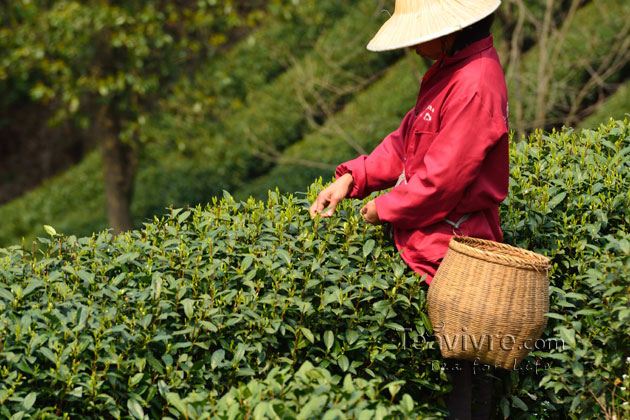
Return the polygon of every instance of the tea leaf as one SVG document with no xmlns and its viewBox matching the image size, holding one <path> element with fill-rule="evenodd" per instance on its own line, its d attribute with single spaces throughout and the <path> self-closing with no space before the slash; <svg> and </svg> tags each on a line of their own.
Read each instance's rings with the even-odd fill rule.
<svg viewBox="0 0 630 420">
<path fill-rule="evenodd" d="M 25 410 L 30 410 L 33 406 L 37 398 L 37 393 L 35 392 L 31 392 L 24 398 L 23 405 Z"/>
<path fill-rule="evenodd" d="M 375 241 L 372 239 L 368 239 L 363 246 L 363 256 L 366 257 L 373 251 L 375 245 Z"/>
<path fill-rule="evenodd" d="M 187 415 L 188 417 L 187 409 L 185 403 L 180 399 L 179 395 L 175 393 L 170 392 L 166 394 L 166 398 L 169 404 L 173 405 L 178 411 L 186 417 Z"/>
<path fill-rule="evenodd" d="M 57 233 L 55 229 L 52 226 L 46 225 L 43 226 L 47 234 L 48 234 L 53 237 L 57 235 Z"/>
<path fill-rule="evenodd" d="M 132 416 L 137 419 L 143 419 L 144 417 L 144 412 L 142 407 L 139 402 L 134 399 L 129 399 L 127 402 L 127 406 Z"/>
<path fill-rule="evenodd" d="M 333 331 L 327 330 L 324 334 L 324 342 L 328 351 L 330 351 L 334 342 L 334 336 L 332 332 Z"/>
<path fill-rule="evenodd" d="M 314 338 L 313 334 L 308 328 L 302 327 L 300 328 L 305 337 L 312 343 L 314 343 Z"/>
</svg>

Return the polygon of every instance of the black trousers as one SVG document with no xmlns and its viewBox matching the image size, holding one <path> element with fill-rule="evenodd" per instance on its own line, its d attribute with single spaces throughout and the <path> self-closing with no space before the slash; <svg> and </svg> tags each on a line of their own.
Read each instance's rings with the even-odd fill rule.
<svg viewBox="0 0 630 420">
<path fill-rule="evenodd" d="M 451 383 L 453 387 L 446 400 L 447 407 L 450 413 L 449 419 L 456 420 L 484 420 L 491 419 L 493 411 L 492 398 L 492 377 L 479 369 L 479 364 L 475 370 L 473 364 L 469 361 L 454 359 L 445 359 L 445 368 L 450 375 L 452 379 Z"/>
<path fill-rule="evenodd" d="M 445 364 L 445 368 L 451 376 L 452 389 L 446 399 L 446 404 L 450 414 L 449 419 L 454 420 L 488 420 L 492 418 L 493 411 L 492 398 L 492 377 L 485 372 L 481 370 L 479 364 L 475 367 L 472 361 L 454 359 L 444 359 Z M 410 276 L 415 273 L 407 266 L 407 272 Z M 428 285 L 424 284 L 428 290 Z"/>
</svg>

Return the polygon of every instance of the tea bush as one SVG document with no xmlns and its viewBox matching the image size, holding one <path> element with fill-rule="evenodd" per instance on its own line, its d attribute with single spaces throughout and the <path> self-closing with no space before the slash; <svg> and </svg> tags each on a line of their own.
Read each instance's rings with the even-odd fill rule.
<svg viewBox="0 0 630 420">
<path fill-rule="evenodd" d="M 311 222 L 307 210 L 309 200 L 271 194 L 267 203 L 253 201 L 236 203 L 228 197 L 204 209 L 173 211 L 171 216 L 145 225 L 144 229 L 114 238 L 106 233 L 83 238 L 56 236 L 39 240 L 47 246 L 41 258 L 33 259 L 26 250 L 15 247 L 4 251 L 1 264 L 0 311 L 1 360 L 0 365 L 0 413 L 8 417 L 22 411 L 34 416 L 128 416 L 145 412 L 151 417 L 178 416 L 176 395 L 206 395 L 211 408 L 233 386 L 250 378 L 277 382 L 267 376 L 274 367 L 296 369 L 307 361 L 321 368 L 374 382 L 356 382 L 376 402 L 388 401 L 400 390 L 416 400 L 443 392 L 439 370 L 426 369 L 428 353 L 417 351 L 405 344 L 403 326 L 415 326 L 412 335 L 424 334 L 428 322 L 423 310 L 425 293 L 419 275 L 410 275 L 390 245 L 383 243 L 380 230 L 358 222 L 357 203 L 345 202 L 346 218 Z M 347 407 L 353 407 L 355 394 L 348 393 Z M 390 390 L 392 395 L 378 397 L 381 388 Z M 345 390 L 332 387 L 329 392 L 341 395 Z M 409 410 L 421 410 L 424 405 L 412 404 Z"/>
<path fill-rule="evenodd" d="M 579 134 L 571 129 L 545 134 L 539 131 L 529 139 L 515 144 L 512 151 L 510 194 L 501 209 L 501 218 L 506 242 L 540 252 L 552 258 L 551 287 L 551 312 L 545 336 L 563 340 L 563 348 L 545 348 L 535 356 L 554 362 L 542 376 L 511 377 L 506 383 L 521 400 L 518 406 L 543 418 L 603 418 L 600 403 L 617 414 L 617 418 L 629 417 L 630 331 L 630 218 L 626 209 L 630 206 L 630 124 L 625 120 L 602 125 L 598 131 L 582 130 Z M 508 402 L 503 401 L 504 412 L 509 412 Z"/>
<path fill-rule="evenodd" d="M 16 246 L 0 250 L 0 416 L 8 417 L 183 418 L 256 418 L 313 416 L 364 418 L 445 417 L 443 398 L 449 387 L 435 342 L 425 340 L 432 330 L 425 309 L 426 287 L 419 275 L 409 272 L 379 228 L 365 224 L 357 214 L 362 202 L 345 199 L 334 218 L 310 220 L 307 209 L 322 184 L 315 183 L 305 197 L 270 192 L 266 201 L 236 201 L 228 194 L 202 209 L 177 209 L 137 230 L 114 238 L 106 232 L 87 237 L 63 236 L 48 228 L 50 239 L 40 238 L 41 251 Z M 498 416 L 513 419 L 600 419 L 607 413 L 622 418 L 630 416 L 630 290 L 629 177 L 630 129 L 626 120 L 577 133 L 570 129 L 548 134 L 540 132 L 512 146 L 511 192 L 500 211 L 506 241 L 552 257 L 550 314 L 542 345 L 531 353 L 515 371 L 495 371 Z"/>
</svg>

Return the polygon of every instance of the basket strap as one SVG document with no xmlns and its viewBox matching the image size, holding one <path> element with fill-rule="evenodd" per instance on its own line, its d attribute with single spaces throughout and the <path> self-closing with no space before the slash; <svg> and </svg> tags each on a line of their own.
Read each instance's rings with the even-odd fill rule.
<svg viewBox="0 0 630 420">
<path fill-rule="evenodd" d="M 462 222 L 463 223 L 465 221 L 470 217 L 471 213 L 466 213 L 456 222 L 454 222 L 445 217 L 444 221 L 450 225 L 456 230 L 458 230 Z"/>
<path fill-rule="evenodd" d="M 397 186 L 404 182 L 406 184 L 407 184 L 406 177 L 405 178 L 405 173 L 404 168 L 398 179 L 395 185 L 396 186 Z"/>
</svg>

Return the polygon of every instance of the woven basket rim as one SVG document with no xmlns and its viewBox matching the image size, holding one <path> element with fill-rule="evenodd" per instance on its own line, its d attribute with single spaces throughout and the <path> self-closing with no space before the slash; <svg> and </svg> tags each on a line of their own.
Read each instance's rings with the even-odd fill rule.
<svg viewBox="0 0 630 420">
<path fill-rule="evenodd" d="M 482 260 L 508 266 L 529 269 L 536 271 L 547 271 L 551 263 L 550 259 L 540 254 L 524 249 L 507 244 L 489 240 L 464 236 L 453 236 L 449 243 L 449 247 L 454 251 L 459 252 L 468 256 Z"/>
</svg>

